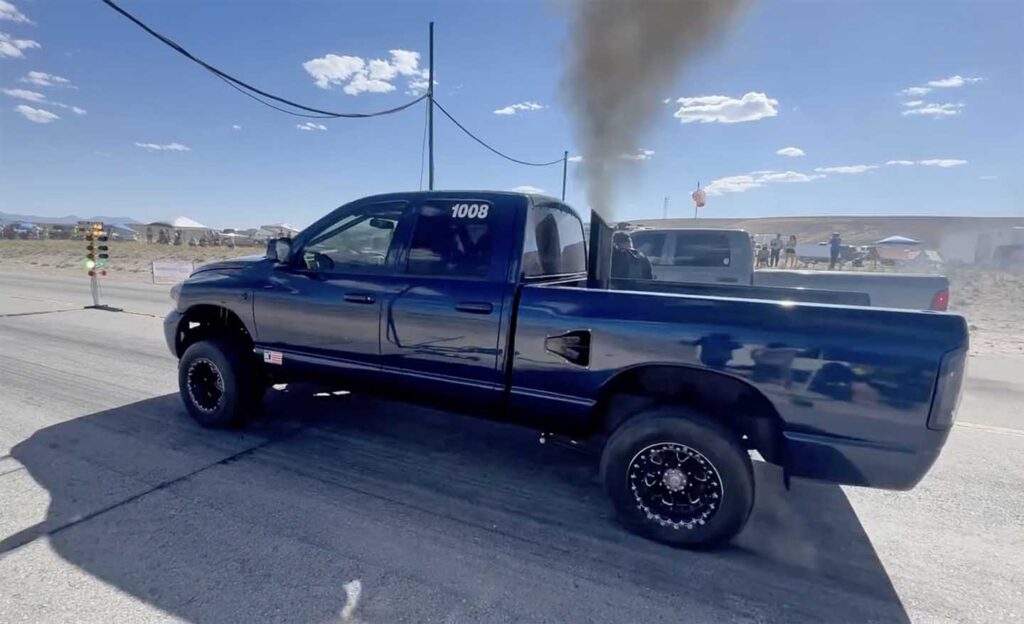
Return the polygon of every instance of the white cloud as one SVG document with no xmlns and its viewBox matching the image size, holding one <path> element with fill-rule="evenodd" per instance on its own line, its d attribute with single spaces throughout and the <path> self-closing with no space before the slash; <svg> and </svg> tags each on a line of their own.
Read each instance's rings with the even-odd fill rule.
<svg viewBox="0 0 1024 624">
<path fill-rule="evenodd" d="M 568 162 L 572 162 L 574 163 L 583 161 L 583 157 L 580 155 L 574 155 L 567 158 Z"/>
<path fill-rule="evenodd" d="M 748 92 L 739 99 L 718 95 L 694 97 L 690 98 L 684 97 L 676 100 L 680 107 L 673 115 L 683 123 L 699 122 L 704 123 L 735 123 L 753 121 L 778 116 L 778 100 L 767 97 L 764 93 Z"/>
<path fill-rule="evenodd" d="M 397 89 L 393 83 L 399 76 L 408 78 L 407 87 L 410 92 L 424 92 L 428 85 L 428 71 L 419 69 L 420 53 L 406 50 L 396 49 L 389 51 L 391 59 L 366 59 L 356 56 L 330 54 L 304 62 L 303 67 L 314 79 L 316 85 L 326 90 L 339 85 L 346 94 L 355 95 L 368 92 L 373 93 L 385 93 Z"/>
<path fill-rule="evenodd" d="M 24 58 L 23 50 L 41 47 L 39 43 L 33 40 L 16 39 L 5 33 L 0 33 L 0 57 L 17 58 Z"/>
<path fill-rule="evenodd" d="M 629 161 L 643 161 L 650 160 L 655 153 L 653 150 L 645 149 L 638 149 L 633 153 L 624 153 L 620 155 L 621 159 Z"/>
<path fill-rule="evenodd" d="M 508 190 L 512 192 L 535 194 L 543 194 L 546 192 L 544 190 L 537 187 L 532 186 L 528 185 L 519 185 Z"/>
<path fill-rule="evenodd" d="M 805 152 L 801 149 L 796 147 L 787 147 L 777 150 L 775 154 L 791 157 L 800 157 L 805 155 Z"/>
<path fill-rule="evenodd" d="M 303 122 L 305 123 L 295 125 L 297 129 L 305 131 L 312 131 L 316 130 L 321 131 L 326 131 L 327 127 L 321 124 L 316 123 L 312 122 Z"/>
<path fill-rule="evenodd" d="M 317 86 L 323 89 L 329 89 L 332 85 L 344 83 L 358 72 L 365 71 L 365 61 L 359 57 L 328 54 L 323 57 L 314 59 L 303 63 L 303 67 L 314 79 Z"/>
<path fill-rule="evenodd" d="M 806 182 L 825 177 L 823 174 L 815 175 L 809 175 L 792 171 L 786 171 L 784 172 L 767 172 L 762 174 L 760 178 L 761 182 Z"/>
<path fill-rule="evenodd" d="M 903 102 L 903 106 L 908 107 L 918 107 L 923 105 L 926 103 L 922 100 L 913 100 L 911 101 Z"/>
<path fill-rule="evenodd" d="M 430 73 L 429 69 L 425 69 L 420 72 L 420 77 L 416 78 L 411 78 L 407 84 L 406 94 L 414 96 L 419 96 L 426 92 L 429 86 L 430 81 L 429 77 Z M 433 80 L 434 88 L 438 85 L 438 80 Z"/>
<path fill-rule="evenodd" d="M 713 180 L 705 189 L 708 195 L 718 196 L 733 193 L 739 193 L 756 188 L 760 188 L 770 183 L 801 183 L 808 182 L 826 177 L 824 174 L 814 174 L 810 175 L 792 171 L 778 172 L 770 171 L 757 171 L 742 175 L 730 176 Z"/>
<path fill-rule="evenodd" d="M 535 102 L 529 101 L 513 104 L 512 104 L 493 111 L 496 115 L 514 115 L 519 111 L 535 111 L 544 109 L 546 107 Z"/>
<path fill-rule="evenodd" d="M 6 0 L 0 0 L 0 20 L 9 20 L 18 23 L 34 24 L 28 17 L 23 14 L 12 4 Z"/>
<path fill-rule="evenodd" d="M 72 112 L 78 115 L 84 115 L 88 112 L 86 110 L 76 106 L 71 106 L 71 108 Z"/>
<path fill-rule="evenodd" d="M 929 116 L 935 118 L 940 118 L 954 116 L 962 112 L 964 105 L 961 103 L 923 103 L 923 105 L 904 110 L 901 114 L 905 116 L 914 115 L 918 115 Z"/>
<path fill-rule="evenodd" d="M 232 124 L 232 129 L 237 130 L 235 131 L 240 130 L 242 129 L 241 125 L 236 124 Z"/>
<path fill-rule="evenodd" d="M 893 165 L 908 166 L 915 165 L 939 167 L 944 168 L 948 168 L 967 164 L 968 160 L 956 159 L 927 159 L 918 161 L 906 160 L 892 160 L 886 161 L 885 165 Z"/>
<path fill-rule="evenodd" d="M 824 173 L 853 174 L 859 174 L 870 170 L 877 169 L 878 165 L 872 165 L 858 164 L 855 165 L 824 167 L 815 168 L 815 172 Z"/>
<path fill-rule="evenodd" d="M 44 109 L 35 108 L 25 105 L 17 105 L 14 110 L 30 121 L 42 124 L 50 123 L 61 118 L 57 115 Z"/>
<path fill-rule="evenodd" d="M 982 180 L 989 181 L 998 179 L 998 177 L 994 175 L 986 175 L 982 176 L 979 176 L 979 179 Z"/>
<path fill-rule="evenodd" d="M 23 89 L 12 89 L 4 88 L 3 93 L 11 97 L 28 101 L 40 103 L 45 101 L 45 96 L 40 93 Z"/>
<path fill-rule="evenodd" d="M 930 93 L 932 89 L 928 87 L 908 87 L 910 88 L 903 89 L 900 93 L 901 95 L 912 96 L 922 96 Z"/>
<path fill-rule="evenodd" d="M 136 142 L 135 146 L 151 151 L 191 151 L 191 148 L 176 142 L 166 144 L 146 143 Z"/>
<path fill-rule="evenodd" d="M 60 86 L 71 87 L 71 81 L 65 78 L 43 72 L 35 71 L 30 71 L 26 76 L 21 78 L 20 82 L 27 83 L 42 87 L 51 87 Z"/>
<path fill-rule="evenodd" d="M 979 82 L 983 80 L 983 78 L 977 77 L 964 77 L 959 75 L 955 75 L 950 77 L 927 82 L 927 85 L 934 88 L 958 88 L 968 84 Z"/>
<path fill-rule="evenodd" d="M 947 168 L 964 165 L 968 163 L 968 160 L 956 159 L 929 159 L 917 161 L 919 165 L 928 166 L 934 166 L 943 168 Z"/>
<path fill-rule="evenodd" d="M 714 180 L 704 188 L 708 195 L 716 196 L 731 193 L 737 193 L 764 186 L 761 180 L 751 175 L 739 175 L 725 177 Z"/>
</svg>

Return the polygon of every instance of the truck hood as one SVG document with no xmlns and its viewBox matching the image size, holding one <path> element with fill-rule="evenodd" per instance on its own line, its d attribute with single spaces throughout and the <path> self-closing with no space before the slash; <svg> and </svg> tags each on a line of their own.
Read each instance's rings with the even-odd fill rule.
<svg viewBox="0 0 1024 624">
<path fill-rule="evenodd" d="M 193 273 L 197 273 L 214 270 L 240 270 L 253 267 L 267 259 L 263 254 L 252 255 L 231 259 L 213 262 L 201 265 Z"/>
</svg>

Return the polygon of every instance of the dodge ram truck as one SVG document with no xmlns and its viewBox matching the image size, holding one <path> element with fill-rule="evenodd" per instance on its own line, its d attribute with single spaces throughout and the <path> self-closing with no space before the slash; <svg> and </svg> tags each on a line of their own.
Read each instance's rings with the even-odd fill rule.
<svg viewBox="0 0 1024 624">
<path fill-rule="evenodd" d="M 661 281 L 766 287 L 800 288 L 863 293 L 871 306 L 923 310 L 946 311 L 949 300 L 949 283 L 946 276 L 857 271 L 791 270 L 776 269 L 755 271 L 753 249 L 749 233 L 735 229 L 684 228 L 646 228 L 631 232 L 635 246 L 650 259 L 654 278 Z"/>
<path fill-rule="evenodd" d="M 562 202 L 543 196 L 500 192 L 434 191 L 376 195 L 340 207 L 292 238 L 271 240 L 266 255 L 205 265 L 172 290 L 175 308 L 164 321 L 167 344 L 179 361 L 180 394 L 189 414 L 205 427 L 239 426 L 256 413 L 268 384 L 327 378 L 346 388 L 513 422 L 581 441 L 600 451 L 600 476 L 621 523 L 644 536 L 680 547 L 710 547 L 728 541 L 744 527 L 755 499 L 751 452 L 783 468 L 784 475 L 888 489 L 912 489 L 936 460 L 954 422 L 968 346 L 967 323 L 955 314 L 860 307 L 795 300 L 650 291 L 652 282 L 610 285 L 611 231 L 594 215 L 589 238 L 577 213 Z"/>
</svg>

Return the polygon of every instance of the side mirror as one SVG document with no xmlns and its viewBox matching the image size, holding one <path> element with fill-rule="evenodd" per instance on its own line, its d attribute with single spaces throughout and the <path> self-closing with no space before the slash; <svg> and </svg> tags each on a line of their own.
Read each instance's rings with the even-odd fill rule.
<svg viewBox="0 0 1024 624">
<path fill-rule="evenodd" d="M 287 264 L 291 256 L 291 239 L 287 238 L 274 238 L 267 241 L 266 257 L 273 262 L 281 264 Z"/>
</svg>

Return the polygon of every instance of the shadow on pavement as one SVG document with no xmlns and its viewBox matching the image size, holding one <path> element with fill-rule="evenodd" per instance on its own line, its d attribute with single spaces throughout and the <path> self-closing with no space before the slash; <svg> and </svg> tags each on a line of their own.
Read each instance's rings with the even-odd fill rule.
<svg viewBox="0 0 1024 624">
<path fill-rule="evenodd" d="M 202 431 L 189 420 L 173 394 L 85 416 L 40 430 L 11 451 L 51 499 L 45 522 L 0 539 L 0 556 L 46 535 L 58 555 L 101 580 L 168 613 L 194 622 L 299 621 L 419 622 L 424 621 L 604 621 L 621 622 L 686 621 L 909 621 L 896 592 L 844 493 L 836 486 L 799 482 L 787 494 L 775 467 L 757 464 L 758 500 L 750 525 L 733 546 L 710 554 L 677 550 L 636 538 L 617 526 L 596 477 L 594 458 L 565 448 L 537 444 L 537 435 L 521 428 L 349 395 L 318 397 L 310 387 L 290 386 L 286 392 L 270 392 L 267 416 L 242 432 Z"/>
</svg>

